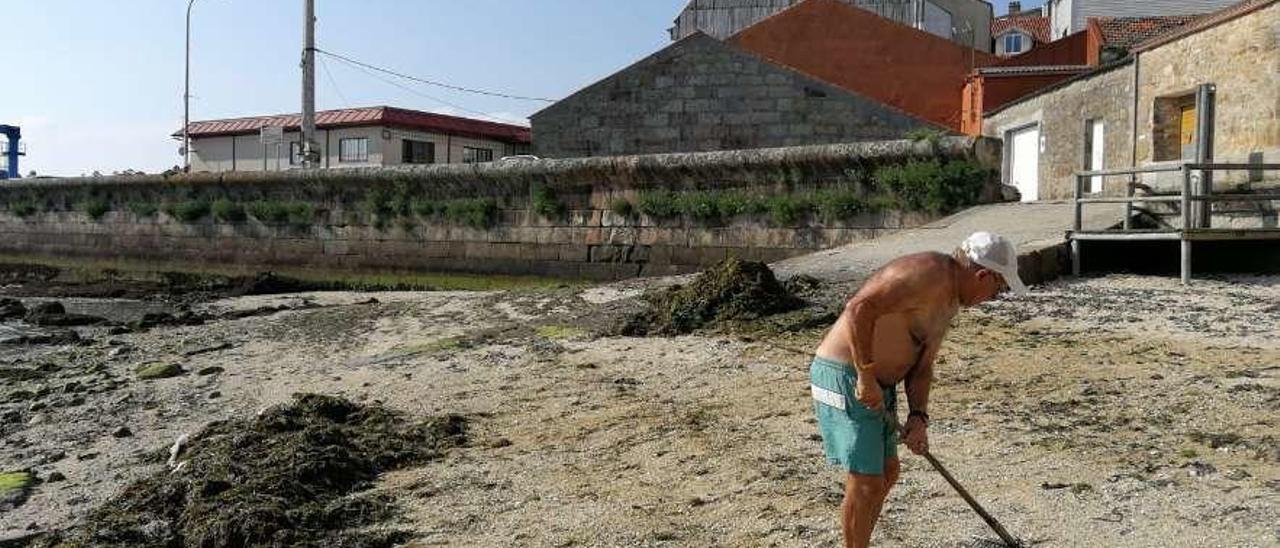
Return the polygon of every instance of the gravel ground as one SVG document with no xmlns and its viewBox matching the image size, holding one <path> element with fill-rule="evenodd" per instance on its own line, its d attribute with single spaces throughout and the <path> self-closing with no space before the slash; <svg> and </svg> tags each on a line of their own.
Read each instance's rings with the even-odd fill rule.
<svg viewBox="0 0 1280 548">
<path fill-rule="evenodd" d="M 612 290 L 487 293 L 327 293 L 227 299 L 200 310 L 221 313 L 285 305 L 296 310 L 125 334 L 86 333 L 81 345 L 0 348 L 0 471 L 31 468 L 43 479 L 23 505 L 0 513 L 0 540 L 67 526 L 133 479 L 158 469 L 168 444 L 212 420 L 251 414 L 299 390 L 380 402 L 414 416 L 461 412 L 472 417 L 472 443 L 435 463 L 386 475 L 374 489 L 395 495 L 404 509 L 397 522 L 419 532 L 413 546 L 836 546 L 841 474 L 823 463 L 808 394 L 807 359 L 781 348 L 812 349 L 821 335 L 817 330 L 767 338 L 700 335 L 671 338 L 592 337 L 569 317 L 637 289 Z M 1053 283 L 1024 298 L 995 302 L 962 313 L 942 353 L 931 409 L 933 451 L 1012 533 L 1038 546 L 1277 546 L 1280 534 L 1280 342 L 1274 337 L 1280 317 L 1280 278 L 1235 278 L 1181 287 L 1172 279 L 1116 276 Z M 904 455 L 904 472 L 875 535 L 877 547 L 978 546 L 986 527 L 920 458 Z M 168 379 L 137 380 L 133 368 L 149 362 L 179 362 L 188 373 Z M 475 334 L 496 330 L 512 334 L 471 343 Z"/>
</svg>

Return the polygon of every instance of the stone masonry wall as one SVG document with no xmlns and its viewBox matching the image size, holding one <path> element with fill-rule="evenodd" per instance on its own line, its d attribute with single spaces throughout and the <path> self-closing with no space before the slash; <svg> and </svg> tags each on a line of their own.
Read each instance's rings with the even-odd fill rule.
<svg viewBox="0 0 1280 548">
<path fill-rule="evenodd" d="M 887 230 L 920 225 L 932 219 L 927 213 L 870 212 L 835 224 L 813 220 L 785 228 L 755 217 L 709 226 L 685 218 L 655 219 L 642 215 L 624 217 L 610 210 L 613 200 L 658 188 L 678 191 L 731 189 L 769 195 L 811 191 L 843 183 L 854 173 L 914 158 L 972 159 L 992 168 L 998 164 L 998 143 L 954 137 L 935 144 L 905 141 L 725 152 L 373 169 L 207 174 L 167 178 L 156 176 L 11 181 L 0 187 L 0 253 L 184 261 L 200 263 L 385 270 L 454 271 L 607 279 L 690 272 L 734 255 L 747 260 L 773 261 L 880 235 Z M 483 229 L 433 218 L 404 217 L 380 221 L 365 206 L 374 192 L 437 201 L 484 198 L 497 203 L 496 223 Z M 232 222 L 202 218 L 181 223 L 164 206 L 217 198 L 244 204 L 266 201 L 309 205 L 305 222 L 265 222 L 251 217 Z M 534 189 L 549 189 L 565 210 L 548 218 L 531 210 Z M 161 207 L 159 214 L 139 215 L 137 203 Z M 87 213 L 91 201 L 104 211 L 96 220 Z"/>
<path fill-rule="evenodd" d="M 1041 200 L 1072 198 L 1074 191 L 1074 173 L 1085 167 L 1085 120 L 1102 119 L 1104 124 L 1104 165 L 1110 168 L 1130 166 L 1132 158 L 1132 121 L 1133 65 L 1127 64 L 1090 78 L 1074 81 L 1057 90 L 1008 107 L 986 118 L 984 124 L 984 135 L 1001 139 L 1007 131 L 1033 124 L 1040 124 L 1042 141 L 1039 163 L 1039 191 Z M 1106 192 L 1118 191 L 1125 181 L 1112 178 L 1104 182 Z M 1007 178 L 1007 164 L 1004 170 Z"/>
<path fill-rule="evenodd" d="M 700 33 L 679 42 L 531 116 L 535 155 L 555 158 L 744 149 L 901 138 L 913 129 L 938 127 L 881 104 L 769 62 Z"/>
<path fill-rule="evenodd" d="M 1280 4 L 1273 4 L 1247 15 L 1140 53 L 1138 112 L 1138 164 L 1143 165 L 1154 162 L 1158 143 L 1157 106 L 1161 99 L 1193 94 L 1201 84 L 1214 83 L 1217 90 L 1215 120 L 1215 160 L 1219 162 L 1246 163 L 1280 163 Z M 1238 172 L 1216 176 L 1215 184 L 1230 188 L 1279 176 L 1275 173 Z"/>
</svg>

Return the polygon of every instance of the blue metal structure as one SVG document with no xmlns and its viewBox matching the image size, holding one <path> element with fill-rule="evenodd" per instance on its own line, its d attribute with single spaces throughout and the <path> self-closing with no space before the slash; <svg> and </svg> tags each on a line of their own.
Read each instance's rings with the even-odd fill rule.
<svg viewBox="0 0 1280 548">
<path fill-rule="evenodd" d="M 3 135 L 7 140 L 7 144 L 5 148 L 6 164 L 6 170 L 0 172 L 0 179 L 19 178 L 20 176 L 18 157 L 24 153 L 19 148 L 19 143 L 21 136 L 20 128 L 16 126 L 4 125 L 0 125 L 0 135 Z"/>
</svg>

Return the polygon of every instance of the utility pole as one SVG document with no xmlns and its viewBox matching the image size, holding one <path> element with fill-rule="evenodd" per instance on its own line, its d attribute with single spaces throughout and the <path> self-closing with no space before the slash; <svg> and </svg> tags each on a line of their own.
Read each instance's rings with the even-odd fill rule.
<svg viewBox="0 0 1280 548">
<path fill-rule="evenodd" d="M 190 123 L 189 118 L 190 82 L 190 47 L 191 13 L 192 7 L 196 0 L 189 0 L 186 15 L 186 56 L 184 74 L 184 111 L 183 144 L 182 150 L 184 157 L 184 172 L 190 172 L 190 141 L 188 132 Z"/>
<path fill-rule="evenodd" d="M 310 169 L 318 167 L 318 152 L 315 148 L 314 138 L 316 133 L 315 104 L 315 27 L 314 0 L 304 0 L 305 7 L 304 32 L 304 45 L 302 63 L 302 118 L 301 131 L 303 164 L 305 168 Z"/>
</svg>

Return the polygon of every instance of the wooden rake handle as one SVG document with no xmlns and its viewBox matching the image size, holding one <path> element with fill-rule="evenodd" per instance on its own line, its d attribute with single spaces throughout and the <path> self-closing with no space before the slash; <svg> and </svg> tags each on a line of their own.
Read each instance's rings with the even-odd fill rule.
<svg viewBox="0 0 1280 548">
<path fill-rule="evenodd" d="M 1000 538 L 1007 545 L 1013 547 L 1021 546 L 1020 542 L 1015 538 L 989 513 L 975 499 L 948 471 L 939 460 L 926 450 L 922 455 L 931 465 L 985 522 Z M 896 430 L 904 439 L 906 436 L 905 429 L 899 424 L 896 413 L 886 410 L 884 412 Z"/>
</svg>

